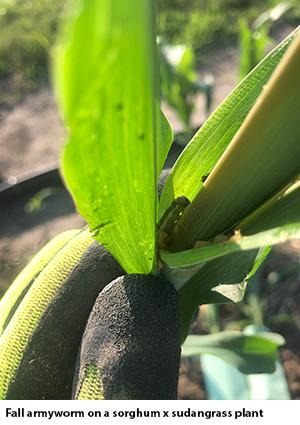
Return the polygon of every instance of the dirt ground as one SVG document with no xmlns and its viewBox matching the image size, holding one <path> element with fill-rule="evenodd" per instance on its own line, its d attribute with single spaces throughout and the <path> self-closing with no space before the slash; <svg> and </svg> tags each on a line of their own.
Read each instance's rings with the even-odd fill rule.
<svg viewBox="0 0 300 425">
<path fill-rule="evenodd" d="M 85 223 L 75 210 L 72 200 L 67 191 L 60 184 L 50 184 L 45 191 L 29 195 L 25 190 L 21 190 L 9 201 L 0 194 L 0 297 L 13 280 L 28 262 L 49 240 L 62 231 L 74 228 L 81 228 Z M 57 163 L 65 135 L 52 92 L 48 86 L 44 86 L 37 92 L 28 94 L 22 101 L 4 104 L 0 109 L 0 180 L 13 182 L 22 180 L 31 175 L 33 170 L 39 172 L 46 168 L 53 168 Z M 265 313 L 265 320 L 271 330 L 282 334 L 286 340 L 285 346 L 280 349 L 280 355 L 286 376 L 290 393 L 292 399 L 300 399 L 300 295 L 299 272 L 300 241 L 294 241 L 274 248 L 265 266 L 263 279 L 268 280 L 273 273 L 279 283 L 266 300 Z M 238 49 L 232 49 L 215 51 L 208 61 L 207 66 L 199 71 L 199 78 L 211 73 L 215 82 L 212 110 L 220 104 L 236 85 L 238 72 Z M 207 395 L 200 366 L 191 365 L 186 359 L 181 363 L 178 399 L 206 399 Z M 203 97 L 199 96 L 197 103 L 197 110 L 192 119 L 193 126 L 200 126 L 205 118 Z M 183 129 L 173 112 L 164 108 L 175 132 Z M 231 307 L 223 307 L 223 315 L 226 320 L 235 320 L 239 314 Z M 293 28 L 285 26 L 277 28 L 276 41 L 282 40 Z M 191 332 L 203 332 L 203 329 L 193 326 Z M 169 164 L 175 159 L 171 158 Z"/>
</svg>

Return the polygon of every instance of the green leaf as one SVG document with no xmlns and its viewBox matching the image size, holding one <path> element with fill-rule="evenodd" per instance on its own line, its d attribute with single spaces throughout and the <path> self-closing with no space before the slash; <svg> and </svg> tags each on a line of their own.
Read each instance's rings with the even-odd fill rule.
<svg viewBox="0 0 300 425">
<path fill-rule="evenodd" d="M 263 90 L 269 79 L 285 52 L 300 30 L 300 26 L 288 37 L 263 60 L 235 89 L 225 100 L 200 129 L 179 158 L 175 164 L 166 183 L 163 191 L 159 208 L 159 219 L 165 211 L 176 197 L 183 195 L 192 200 L 203 185 L 201 177 L 212 171 L 223 153 L 243 123 L 249 112 Z"/>
<path fill-rule="evenodd" d="M 88 222 L 93 236 L 115 256 L 127 273 L 155 273 L 155 238 L 157 179 L 169 145 L 170 129 L 165 118 L 161 118 L 159 107 L 159 76 L 155 28 L 156 16 L 153 0 L 124 0 L 120 2 L 116 0 L 83 0 L 76 2 L 77 7 L 76 14 L 70 15 L 60 44 L 55 51 L 54 71 L 56 91 L 69 131 L 69 140 L 64 149 L 63 162 L 63 176 L 75 200 L 79 212 Z M 157 146 L 157 136 L 164 135 L 162 145 Z"/>
<path fill-rule="evenodd" d="M 280 243 L 293 238 L 300 238 L 300 182 L 291 187 L 280 199 L 273 200 L 260 209 L 241 224 L 242 235 L 239 233 L 225 242 L 196 249 L 189 250 L 178 253 L 170 253 L 164 250 L 161 254 L 161 258 L 167 265 L 162 273 L 172 282 L 179 292 L 182 332 L 183 340 L 187 333 L 194 310 L 201 304 L 228 302 L 236 302 L 242 299 L 245 287 L 269 252 L 272 245 Z M 248 236 L 241 236 L 254 230 L 259 232 Z M 256 258 L 252 256 L 260 249 Z"/>
<path fill-rule="evenodd" d="M 266 250 L 257 250 L 237 252 L 230 253 L 229 255 L 206 262 L 197 267 L 172 269 L 164 268 L 163 275 L 174 285 L 178 292 L 180 309 L 180 316 L 182 341 L 186 338 L 194 311 L 202 304 L 218 303 L 237 302 L 242 299 L 246 288 L 248 278 L 252 275 L 252 271 L 260 261 L 262 256 L 266 257 Z"/>
<path fill-rule="evenodd" d="M 164 250 L 161 254 L 161 259 L 171 268 L 195 266 L 207 261 L 226 255 L 233 252 L 252 250 L 258 248 L 285 242 L 290 239 L 300 238 L 300 183 L 297 183 L 286 192 L 282 197 L 263 206 L 241 223 L 238 227 L 241 232 L 224 242 L 195 249 L 192 249 L 177 253 L 171 253 Z"/>
<path fill-rule="evenodd" d="M 170 124 L 163 112 L 161 110 L 160 134 L 158 134 L 158 138 L 160 143 L 157 143 L 157 180 L 158 180 L 169 151 L 173 141 L 173 132 Z"/>
<path fill-rule="evenodd" d="M 269 230 L 274 234 L 273 229 L 281 229 L 281 233 L 290 229 L 290 233 L 285 235 L 291 238 L 300 237 L 299 233 L 300 231 L 300 181 L 286 191 L 280 199 L 272 200 L 268 203 L 257 210 L 240 224 L 239 227 L 243 235 L 251 235 Z M 279 239 L 276 243 L 284 241 L 284 233 L 280 234 Z"/>
<path fill-rule="evenodd" d="M 278 356 L 278 347 L 285 343 L 284 338 L 278 334 L 266 332 L 254 335 L 246 335 L 241 332 L 235 331 L 225 331 L 223 332 L 203 336 L 197 335 L 189 335 L 182 347 L 182 356 L 185 357 L 197 355 L 204 353 L 209 353 L 220 357 L 243 373 L 245 374 L 268 373 L 274 372 L 275 368 L 275 362 Z"/>
<path fill-rule="evenodd" d="M 300 35 L 298 35 L 275 71 L 262 94 L 251 110 L 248 116 L 214 169 L 194 199 L 192 203 L 179 220 L 177 224 L 181 231 L 176 234 L 171 241 L 169 250 L 175 252 L 183 246 L 191 248 L 194 240 L 208 240 L 234 227 L 296 178 L 300 172 L 299 158 L 300 154 L 300 129 L 298 121 L 298 115 L 300 108 L 300 89 L 299 80 L 300 58 Z"/>
<path fill-rule="evenodd" d="M 252 51 L 251 53 L 253 37 L 251 29 L 248 24 L 246 18 L 241 18 L 239 21 L 239 41 L 240 45 L 239 54 L 240 67 L 239 72 L 239 79 L 241 80 L 251 71 L 253 67 L 251 61 L 252 63 Z"/>
</svg>

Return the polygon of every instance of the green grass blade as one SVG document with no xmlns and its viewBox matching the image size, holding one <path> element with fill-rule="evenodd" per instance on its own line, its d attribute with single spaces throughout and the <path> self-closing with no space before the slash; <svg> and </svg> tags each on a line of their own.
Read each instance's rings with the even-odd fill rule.
<svg viewBox="0 0 300 425">
<path fill-rule="evenodd" d="M 116 0 L 83 0 L 77 3 L 77 13 L 69 18 L 66 32 L 62 37 L 62 42 L 55 52 L 54 71 L 56 90 L 70 135 L 63 156 L 63 174 L 81 215 L 87 220 L 94 237 L 112 253 L 128 273 L 148 273 L 155 270 L 155 232 L 157 185 L 157 176 L 159 172 L 156 167 L 161 165 L 163 155 L 160 149 L 157 154 L 156 139 L 160 130 L 159 91 L 159 79 L 155 25 L 156 19 L 154 2 L 150 0 L 124 0 L 120 2 Z"/>
<path fill-rule="evenodd" d="M 166 263 L 168 267 L 173 269 L 178 268 L 188 268 L 192 266 L 197 267 L 204 263 L 227 255 L 231 253 L 256 249 L 268 245 L 272 245 L 275 241 L 279 241 L 277 243 L 283 242 L 289 239 L 287 229 L 283 229 L 281 234 L 278 229 L 274 229 L 274 231 L 263 232 L 250 237 L 243 237 L 238 240 L 233 238 L 233 240 L 226 243 L 221 243 L 209 246 L 205 246 L 197 249 L 192 249 L 177 253 L 170 253 L 164 250 L 161 254 L 161 259 Z M 290 235 L 300 235 L 300 229 L 297 233 L 293 230 L 290 230 Z"/>
<path fill-rule="evenodd" d="M 300 129 L 299 125 L 300 93 L 299 75 L 300 65 L 300 35 L 298 35 L 273 75 L 265 89 L 227 149 L 189 208 L 179 221 L 177 225 L 183 229 L 174 239 L 171 243 L 170 250 L 176 251 L 184 244 L 189 247 L 196 239 L 209 240 L 213 237 L 233 227 L 282 189 L 300 173 Z M 198 219 L 201 212 L 201 220 Z"/>
<path fill-rule="evenodd" d="M 256 249 L 262 247 L 273 245 L 285 242 L 291 239 L 300 239 L 300 220 L 296 223 L 290 224 L 260 232 L 250 236 L 244 236 L 236 238 L 234 236 L 231 241 L 210 246 L 205 246 L 201 248 L 188 250 L 178 253 L 170 253 L 164 250 L 161 255 L 162 260 L 171 268 L 184 268 L 194 266 L 198 266 L 202 263 L 221 257 L 222 257 L 234 252 L 244 251 Z"/>
<path fill-rule="evenodd" d="M 245 18 L 241 18 L 239 21 L 239 41 L 240 45 L 239 52 L 239 60 L 240 64 L 239 75 L 241 81 L 249 72 L 252 68 L 251 63 L 252 56 L 251 52 L 252 32 L 250 27 Z"/>
<path fill-rule="evenodd" d="M 198 266 L 202 263 L 228 254 L 233 252 L 244 251 L 277 244 L 285 242 L 290 239 L 295 239 L 300 238 L 300 182 L 291 187 L 281 198 L 262 207 L 237 226 L 240 232 L 228 240 L 224 242 L 195 249 L 188 250 L 178 253 L 171 253 L 164 250 L 161 254 L 161 258 L 170 268 Z"/>
<path fill-rule="evenodd" d="M 212 171 L 215 166 L 229 144 L 244 121 L 285 52 L 300 30 L 299 26 L 293 33 L 289 36 L 266 57 L 235 89 L 225 100 L 200 129 L 177 161 L 166 183 L 161 199 L 159 210 L 159 217 L 161 217 L 165 211 L 176 197 L 183 195 L 192 200 L 203 185 L 201 177 Z"/>
<path fill-rule="evenodd" d="M 243 235 L 247 236 L 273 229 L 280 228 L 284 231 L 288 228 L 296 234 L 299 234 L 300 230 L 300 183 L 298 182 L 291 187 L 282 197 L 261 207 L 246 219 L 240 223 L 239 228 Z M 299 237 L 298 235 L 293 237 L 292 233 L 288 236 L 291 238 Z"/>
<path fill-rule="evenodd" d="M 244 374 L 273 373 L 275 369 L 275 362 L 278 356 L 278 347 L 285 343 L 284 338 L 278 334 L 265 332 L 254 335 L 245 335 L 244 333 L 236 331 L 226 331 L 209 335 L 189 335 L 182 347 L 182 356 L 185 357 L 197 355 L 204 353 L 209 353 L 217 356 L 223 359 Z"/>
<path fill-rule="evenodd" d="M 157 180 L 158 180 L 169 151 L 173 141 L 173 132 L 170 124 L 163 112 L 161 110 L 161 122 L 158 135 L 159 143 L 157 143 Z"/>
</svg>

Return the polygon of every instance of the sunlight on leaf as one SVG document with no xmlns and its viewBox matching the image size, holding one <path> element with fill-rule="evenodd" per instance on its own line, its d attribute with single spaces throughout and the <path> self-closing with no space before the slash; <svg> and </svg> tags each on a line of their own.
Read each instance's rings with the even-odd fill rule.
<svg viewBox="0 0 300 425">
<path fill-rule="evenodd" d="M 209 240 L 235 226 L 296 178 L 300 172 L 299 158 L 300 154 L 300 131 L 298 114 L 300 109 L 300 89 L 299 80 L 300 58 L 300 35 L 298 35 L 276 69 L 258 100 L 253 107 L 239 130 L 189 207 L 178 222 L 178 227 L 182 230 L 176 234 L 170 244 L 170 250 L 176 252 L 183 244 L 190 248 L 192 242 L 196 240 Z"/>
<path fill-rule="evenodd" d="M 183 195 L 192 200 L 203 185 L 201 178 L 211 172 L 236 133 L 243 123 L 249 112 L 263 90 L 273 72 L 289 46 L 299 32 L 300 26 L 291 34 L 264 59 L 234 90 L 215 111 L 197 133 L 176 162 L 166 183 L 161 199 L 159 210 L 159 217 L 161 217 L 165 211 L 176 197 Z"/>
<path fill-rule="evenodd" d="M 156 18 L 153 0 L 124 0 L 120 2 L 116 0 L 83 0 L 77 3 L 77 13 L 70 16 L 60 43 L 55 52 L 54 73 L 57 96 L 69 130 L 69 140 L 64 149 L 63 162 L 63 176 L 74 198 L 80 214 L 88 221 L 93 236 L 115 256 L 127 273 L 155 273 L 155 235 L 157 180 L 170 140 L 170 128 L 165 118 L 160 115 L 159 104 L 159 78 L 155 22 Z M 162 133 L 166 142 L 156 148 L 157 138 Z"/>
</svg>

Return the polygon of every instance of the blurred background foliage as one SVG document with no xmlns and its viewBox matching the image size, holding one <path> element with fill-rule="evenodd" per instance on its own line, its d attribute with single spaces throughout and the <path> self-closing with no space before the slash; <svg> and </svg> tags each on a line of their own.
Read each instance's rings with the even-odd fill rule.
<svg viewBox="0 0 300 425">
<path fill-rule="evenodd" d="M 0 0 L 0 78 L 2 91 L 10 87 L 21 97 L 25 92 L 36 89 L 40 84 L 48 80 L 48 57 L 49 51 L 55 39 L 59 18 L 66 0 Z M 205 62 L 206 55 L 217 45 L 226 46 L 237 44 L 240 31 L 240 18 L 251 26 L 258 16 L 277 5 L 281 1 L 275 0 L 158 0 L 159 17 L 158 28 L 164 42 L 173 45 L 185 43 L 191 47 L 195 53 L 195 61 L 196 67 Z M 294 6 L 285 13 L 283 19 L 291 23 L 298 22 L 300 17 L 300 1 L 293 1 Z"/>
<path fill-rule="evenodd" d="M 34 90 L 43 82 L 47 81 L 48 77 L 48 63 L 49 51 L 55 40 L 59 17 L 66 0 L 0 0 L 0 75 L 2 90 L 9 88 L 16 93 L 16 96 L 21 97 L 25 92 Z M 4 95 L 2 102 L 6 99 Z"/>
<path fill-rule="evenodd" d="M 243 17 L 250 25 L 263 13 L 273 8 L 281 2 L 277 0 L 180 0 L 159 0 L 159 32 L 165 36 L 167 41 L 172 44 L 189 43 L 196 52 L 199 62 L 217 43 L 226 46 L 231 45 L 237 42 L 239 31 L 239 20 Z M 300 15 L 300 1 L 293 1 L 295 7 L 291 9 L 285 14 L 284 19 L 290 22 L 296 22 Z"/>
</svg>

